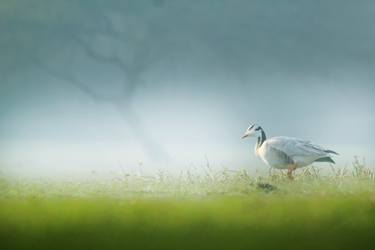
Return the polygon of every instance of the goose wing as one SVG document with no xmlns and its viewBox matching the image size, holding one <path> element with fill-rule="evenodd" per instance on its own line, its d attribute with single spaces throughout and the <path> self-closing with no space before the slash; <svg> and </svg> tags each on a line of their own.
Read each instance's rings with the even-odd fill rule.
<svg viewBox="0 0 375 250">
<path fill-rule="evenodd" d="M 280 151 L 284 153 L 296 163 L 300 162 L 301 163 L 310 163 L 320 158 L 328 156 L 328 153 L 321 147 L 313 144 L 309 141 L 288 137 L 273 137 L 268 140 L 267 143 L 270 148 Z"/>
</svg>

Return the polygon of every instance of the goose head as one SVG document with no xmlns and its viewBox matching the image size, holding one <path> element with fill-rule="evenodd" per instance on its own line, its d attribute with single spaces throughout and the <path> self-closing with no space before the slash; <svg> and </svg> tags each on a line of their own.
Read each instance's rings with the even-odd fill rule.
<svg viewBox="0 0 375 250">
<path fill-rule="evenodd" d="M 248 128 L 247 128 L 245 132 L 241 138 L 243 139 L 247 137 L 260 137 L 261 135 L 262 129 L 259 125 L 255 124 L 250 125 Z"/>
</svg>

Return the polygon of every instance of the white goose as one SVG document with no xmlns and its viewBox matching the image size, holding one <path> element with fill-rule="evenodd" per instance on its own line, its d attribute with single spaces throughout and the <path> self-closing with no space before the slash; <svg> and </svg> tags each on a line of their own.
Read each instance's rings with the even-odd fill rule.
<svg viewBox="0 0 375 250">
<path fill-rule="evenodd" d="M 281 136 L 279 137 L 274 137 L 267 139 L 264 130 L 258 125 L 255 124 L 248 127 L 242 138 L 251 137 L 258 137 L 255 147 L 255 155 L 259 157 L 263 162 L 272 167 L 280 169 L 288 169 L 288 177 L 292 180 L 292 173 L 295 169 L 309 165 L 315 162 L 326 162 L 335 163 L 331 157 L 331 154 L 339 155 L 334 151 L 325 149 L 319 146 L 313 144 L 309 141 L 288 137 Z"/>
</svg>

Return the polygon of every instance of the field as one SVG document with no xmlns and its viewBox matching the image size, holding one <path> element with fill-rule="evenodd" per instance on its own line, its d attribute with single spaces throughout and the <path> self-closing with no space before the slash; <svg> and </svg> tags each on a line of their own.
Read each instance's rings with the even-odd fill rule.
<svg viewBox="0 0 375 250">
<path fill-rule="evenodd" d="M 295 181 L 288 181 L 283 172 L 273 172 L 266 176 L 251 177 L 246 171 L 222 171 L 215 173 L 209 170 L 206 175 L 194 175 L 186 173 L 178 177 L 172 177 L 162 173 L 154 177 L 140 177 L 125 175 L 115 180 L 73 182 L 43 182 L 39 181 L 29 182 L 4 179 L 0 182 L 0 249 L 306 249 L 360 249 L 375 246 L 375 174 L 357 161 L 352 168 L 347 170 L 340 168 L 330 170 L 328 174 L 322 174 L 315 167 L 297 171 Z"/>
</svg>

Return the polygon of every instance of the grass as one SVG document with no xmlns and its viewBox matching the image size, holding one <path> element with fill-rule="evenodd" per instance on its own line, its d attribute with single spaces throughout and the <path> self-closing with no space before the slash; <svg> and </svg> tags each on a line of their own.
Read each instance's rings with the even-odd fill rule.
<svg viewBox="0 0 375 250">
<path fill-rule="evenodd" d="M 352 169 L 332 169 L 329 174 L 320 173 L 315 167 L 297 172 L 295 181 L 289 182 L 282 172 L 272 172 L 266 177 L 252 177 L 244 171 L 224 171 L 216 173 L 210 170 L 206 175 L 195 175 L 187 173 L 177 178 L 161 173 L 154 177 L 144 178 L 126 175 L 116 180 L 89 182 L 21 182 L 6 180 L 0 181 L 0 249 L 360 249 L 375 246 L 375 182 L 373 172 L 357 160 Z"/>
</svg>

